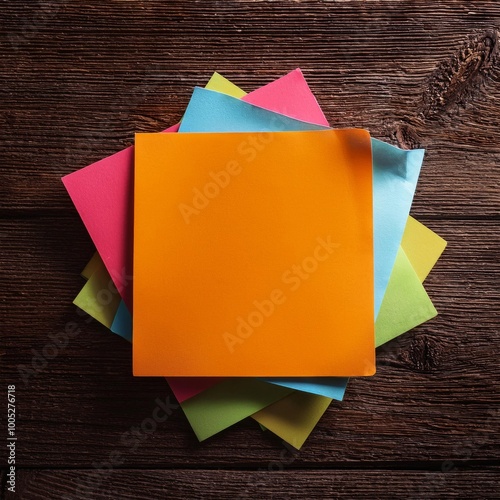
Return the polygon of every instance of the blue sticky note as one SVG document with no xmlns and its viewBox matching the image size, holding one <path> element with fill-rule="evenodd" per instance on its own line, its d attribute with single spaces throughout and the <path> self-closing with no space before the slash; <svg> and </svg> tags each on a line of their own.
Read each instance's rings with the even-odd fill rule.
<svg viewBox="0 0 500 500">
<path fill-rule="evenodd" d="M 123 300 L 121 300 L 113 321 L 111 328 L 112 332 L 119 335 L 130 342 L 132 342 L 132 320 L 131 315 Z"/>
<path fill-rule="evenodd" d="M 411 205 L 424 154 L 423 150 L 406 151 L 372 138 L 374 201 L 374 247 L 375 269 L 375 312 L 378 313 L 395 260 Z M 180 127 L 180 132 L 245 132 L 319 130 L 327 128 L 274 113 L 220 93 L 196 87 Z M 342 400 L 347 384 L 348 378 L 333 378 L 265 379 L 269 382 L 302 391 Z M 121 302 L 111 328 L 113 332 L 118 334 L 130 341 L 132 337 L 131 316 L 125 305 Z"/>
<path fill-rule="evenodd" d="M 424 150 L 403 150 L 376 139 L 372 139 L 373 160 L 374 216 L 375 317 L 377 316 L 390 276 L 408 217 L 423 159 Z M 258 107 L 222 93 L 196 87 L 180 126 L 179 132 L 250 132 L 323 130 L 327 127 L 312 124 L 284 116 Z"/>
<path fill-rule="evenodd" d="M 195 86 L 193 94 L 179 128 L 179 132 L 266 132 L 322 130 L 329 128 L 322 126 L 308 123 L 266 110 L 224 94 Z"/>
<path fill-rule="evenodd" d="M 373 162 L 374 210 L 374 242 L 375 318 L 378 313 L 396 257 L 410 209 L 424 155 L 424 150 L 403 150 L 372 138 Z M 178 132 L 252 132 L 320 130 L 327 128 L 287 117 L 255 106 L 221 93 L 196 87 L 194 91 Z M 323 378 L 291 379 L 265 379 L 270 382 L 303 391 L 341 400 L 347 384 L 348 378 Z"/>
<path fill-rule="evenodd" d="M 282 386 L 313 394 L 328 397 L 340 401 L 342 400 L 347 386 L 348 378 L 340 377 L 316 377 L 312 378 L 271 378 L 265 379 L 265 381 Z"/>
<path fill-rule="evenodd" d="M 375 317 L 377 317 L 402 238 L 410 210 L 424 155 L 424 149 L 410 150 L 403 150 L 372 138 L 373 174 L 374 240 L 375 313 Z"/>
</svg>

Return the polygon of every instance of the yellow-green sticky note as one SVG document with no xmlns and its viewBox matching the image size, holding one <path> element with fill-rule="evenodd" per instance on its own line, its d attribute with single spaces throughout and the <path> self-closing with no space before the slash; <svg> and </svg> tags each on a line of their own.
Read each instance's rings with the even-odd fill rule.
<svg viewBox="0 0 500 500">
<path fill-rule="evenodd" d="M 258 423 L 276 434 L 296 449 L 300 449 L 312 430 L 328 407 L 332 400 L 331 398 L 298 391 L 284 398 L 252 416 Z"/>
<path fill-rule="evenodd" d="M 87 280 L 100 268 L 105 266 L 102 266 L 102 260 L 98 252 L 95 252 L 94 254 L 83 270 L 82 269 L 81 276 Z"/>
<path fill-rule="evenodd" d="M 99 261 L 95 263 L 94 273 L 90 277 L 73 302 L 77 306 L 98 321 L 110 329 L 115 316 L 120 302 L 120 296 L 113 284 L 109 276 L 101 259 L 99 257 Z"/>
<path fill-rule="evenodd" d="M 435 233 L 411 217 L 409 217 L 405 231 L 406 238 L 404 246 L 408 252 L 409 258 L 400 246 L 394 266 L 375 326 L 376 332 L 376 345 L 379 346 L 418 325 L 436 316 L 437 312 L 434 307 L 421 283 L 436 263 L 447 243 Z M 257 422 L 293 446 L 299 449 L 313 430 L 332 400 L 325 397 L 306 393 L 296 392 L 252 415 Z"/>
<path fill-rule="evenodd" d="M 401 246 L 409 259 L 421 282 L 423 282 L 446 247 L 447 242 L 441 237 L 411 216 L 409 216 L 402 239 Z"/>
<path fill-rule="evenodd" d="M 224 77 L 215 71 L 212 76 L 205 87 L 205 88 L 209 90 L 213 90 L 218 92 L 223 93 L 236 98 L 241 98 L 248 94 Z"/>
</svg>

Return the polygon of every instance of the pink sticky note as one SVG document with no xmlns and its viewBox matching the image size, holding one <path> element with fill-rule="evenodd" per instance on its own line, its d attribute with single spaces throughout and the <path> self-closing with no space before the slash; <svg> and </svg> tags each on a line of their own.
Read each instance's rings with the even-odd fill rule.
<svg viewBox="0 0 500 500">
<path fill-rule="evenodd" d="M 132 214 L 133 200 L 133 164 L 134 150 L 133 146 L 66 176 L 62 180 L 94 243 L 108 271 L 128 308 L 132 310 L 132 276 L 133 220 Z M 312 93 L 300 69 L 296 69 L 288 74 L 256 90 L 242 98 L 245 102 L 304 121 L 321 125 L 329 125 L 316 99 Z M 221 381 L 217 378 L 191 378 L 180 377 L 167 379 L 178 402 L 185 401 Z M 175 125 L 164 132 L 177 132 L 179 125 Z"/>
<path fill-rule="evenodd" d="M 219 377 L 167 377 L 166 379 L 175 396 L 179 403 L 181 403 L 219 383 L 226 379 L 225 378 Z"/>
<path fill-rule="evenodd" d="M 94 243 L 115 285 L 130 311 L 132 310 L 132 216 L 133 200 L 132 196 L 133 178 L 133 145 L 115 154 L 65 176 L 62 180 Z M 309 88 L 300 69 L 296 69 L 288 74 L 243 97 L 246 102 L 304 121 L 328 126 L 328 123 L 316 99 Z M 174 125 L 163 132 L 176 132 L 179 125 Z"/>
<path fill-rule="evenodd" d="M 316 99 L 312 93 L 301 71 L 297 69 L 281 78 L 262 87 L 243 97 L 242 100 L 271 111 L 278 112 L 293 118 L 321 125 L 329 126 L 327 121 Z M 178 377 L 176 378 L 167 378 L 169 384 L 178 401 L 182 402 L 200 393 L 224 379 L 218 378 L 190 378 Z"/>
<path fill-rule="evenodd" d="M 132 309 L 132 253 L 133 243 L 132 238 L 133 216 L 133 175 L 134 145 L 117 153 L 63 177 L 62 180 L 104 263 L 116 287 L 130 311 Z M 163 132 L 177 132 L 179 125 L 174 125 Z"/>
<path fill-rule="evenodd" d="M 288 74 L 250 93 L 241 99 L 244 101 L 271 111 L 283 114 L 289 117 L 312 123 L 319 125 L 330 126 L 314 95 L 311 91 L 300 69 L 296 69 Z"/>
</svg>

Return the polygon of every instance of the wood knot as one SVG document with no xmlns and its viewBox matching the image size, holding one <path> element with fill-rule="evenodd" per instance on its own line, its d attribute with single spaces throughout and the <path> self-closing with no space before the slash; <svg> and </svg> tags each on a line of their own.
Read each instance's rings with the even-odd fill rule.
<svg viewBox="0 0 500 500">
<path fill-rule="evenodd" d="M 498 35 L 498 30 L 493 30 L 478 34 L 472 35 L 456 53 L 440 64 L 429 78 L 427 88 L 423 94 L 421 112 L 424 118 L 433 119 L 454 106 L 465 106 L 479 86 L 489 74 L 496 62 L 499 50 Z"/>
<path fill-rule="evenodd" d="M 394 130 L 394 135 L 400 147 L 404 149 L 415 149 L 420 147 L 421 145 L 420 139 L 414 127 L 408 123 L 400 122 L 395 125 Z"/>
<path fill-rule="evenodd" d="M 402 358 L 405 363 L 411 366 L 411 369 L 422 372 L 431 372 L 439 366 L 442 355 L 442 349 L 434 339 L 426 335 L 419 335 L 413 339 L 407 352 L 402 353 Z"/>
</svg>

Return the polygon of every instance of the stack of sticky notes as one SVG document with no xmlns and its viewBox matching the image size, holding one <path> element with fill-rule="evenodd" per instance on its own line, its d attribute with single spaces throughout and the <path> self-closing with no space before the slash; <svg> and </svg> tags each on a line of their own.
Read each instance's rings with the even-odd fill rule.
<svg viewBox="0 0 500 500">
<path fill-rule="evenodd" d="M 165 377 L 199 440 L 205 439 L 248 417 L 299 449 L 333 399 L 342 401 L 349 378 L 375 375 L 375 348 L 434 317 L 437 313 L 422 284 L 446 246 L 445 241 L 409 215 L 425 151 L 402 150 L 372 137 L 366 129 L 331 128 L 299 69 L 248 94 L 215 72 L 205 88 L 196 87 L 180 123 L 160 133 L 136 133 L 135 145 L 64 177 L 63 182 L 98 251 L 82 272 L 87 281 L 74 302 L 115 333 L 133 342 L 133 375 Z"/>
</svg>

